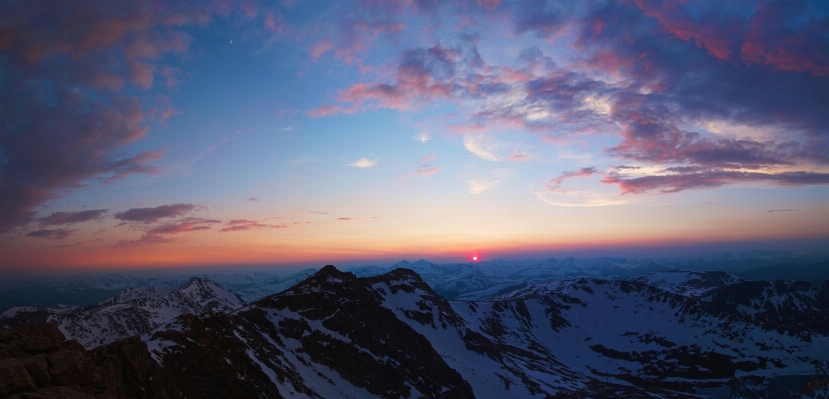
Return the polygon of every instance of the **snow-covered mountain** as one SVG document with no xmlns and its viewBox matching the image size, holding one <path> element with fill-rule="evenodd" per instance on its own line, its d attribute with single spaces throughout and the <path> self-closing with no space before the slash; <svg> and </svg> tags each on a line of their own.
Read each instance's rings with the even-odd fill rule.
<svg viewBox="0 0 829 399">
<path fill-rule="evenodd" d="M 802 306 L 804 302 L 767 296 L 774 284 L 758 291 L 739 287 L 751 283 L 735 278 L 711 296 L 697 291 L 673 292 L 641 282 L 579 278 L 532 285 L 491 302 L 448 301 L 436 294 L 414 271 L 401 268 L 380 276 L 363 278 L 328 267 L 292 288 L 227 314 L 179 317 L 174 324 L 141 336 L 160 366 L 183 379 L 209 371 L 204 364 L 221 365 L 224 384 L 273 397 L 485 397 L 489 398 L 556 397 L 693 397 L 727 396 L 732 392 L 749 392 L 756 397 L 786 397 L 763 390 L 771 384 L 788 384 L 795 397 L 821 397 L 829 392 L 821 382 L 829 364 L 829 339 L 825 332 L 802 329 L 823 315 L 801 313 L 796 324 L 779 318 L 776 327 L 726 300 L 743 291 L 747 303 L 763 302 L 760 308 Z M 807 292 L 828 309 L 827 287 L 813 287 L 809 290 L 790 290 L 790 299 Z M 181 384 L 193 395 L 207 394 L 195 378 Z M 700 276 L 689 274 L 686 282 L 698 280 Z"/>
<path fill-rule="evenodd" d="M 0 325 L 16 325 L 33 321 L 46 321 L 56 324 L 60 330 L 67 338 L 77 340 L 87 349 L 150 331 L 172 321 L 181 314 L 199 314 L 207 312 L 228 312 L 241 307 L 246 303 L 237 295 L 220 287 L 214 282 L 197 277 L 193 277 L 176 289 L 165 287 L 152 287 L 130 288 L 103 302 L 83 307 L 43 308 L 12 308 L 0 314 Z"/>
<path fill-rule="evenodd" d="M 730 285 L 746 281 L 744 279 L 729 273 L 717 271 L 671 270 L 660 272 L 652 272 L 630 278 L 626 280 L 648 285 L 681 295 L 695 297 L 706 295 Z"/>
<path fill-rule="evenodd" d="M 361 278 L 329 266 L 291 288 L 227 312 L 183 314 L 138 337 L 114 342 L 87 353 L 66 343 L 46 356 L 88 360 L 69 379 L 60 367 L 48 368 L 52 381 L 91 393 L 107 390 L 148 387 L 155 397 L 432 398 L 467 398 L 592 397 L 615 398 L 647 397 L 684 398 L 719 397 L 783 398 L 823 398 L 829 394 L 829 283 L 819 287 L 808 283 L 747 281 L 731 275 L 680 271 L 642 276 L 624 281 L 580 277 L 541 283 L 528 283 L 492 301 L 446 301 L 410 269 L 398 268 L 383 275 Z M 180 292 L 180 302 L 197 299 L 207 284 L 212 296 L 233 299 L 202 280 L 173 291 L 129 291 L 120 296 L 124 302 L 153 302 Z M 25 340 L 47 325 L 29 325 L 24 330 L 0 333 L 8 354 L 29 365 L 42 349 L 25 349 L 41 341 Z M 92 376 L 111 371 L 114 364 L 127 365 L 132 372 L 110 375 L 108 386 L 96 385 Z M 118 309 L 115 297 L 109 307 Z M 66 356 L 71 349 L 80 354 Z M 460 266 L 458 275 L 468 272 Z"/>
<path fill-rule="evenodd" d="M 699 281 L 689 281 L 690 286 L 704 284 L 706 279 L 716 279 L 717 273 L 706 275 L 707 271 L 718 270 L 740 272 L 759 267 L 782 264 L 808 264 L 828 259 L 829 254 L 823 253 L 801 254 L 772 250 L 757 250 L 735 253 L 716 253 L 699 257 L 655 258 L 626 258 L 610 257 L 588 258 L 551 258 L 538 261 L 534 260 L 514 261 L 499 260 L 483 262 L 437 264 L 422 259 L 415 262 L 402 261 L 389 267 L 370 266 L 345 269 L 359 277 L 377 276 L 399 268 L 406 268 L 415 271 L 439 294 L 448 299 L 469 300 L 486 300 L 531 284 L 571 278 L 586 277 L 619 280 L 661 270 L 666 273 L 656 278 L 668 279 L 660 284 L 670 284 L 670 278 L 677 277 L 671 272 L 679 270 L 689 273 L 698 271 Z"/>
<path fill-rule="evenodd" d="M 152 287 L 159 289 L 165 288 L 174 289 L 185 283 L 193 276 L 212 281 L 224 289 L 235 292 L 246 301 L 252 301 L 284 290 L 316 272 L 313 268 L 298 271 L 240 271 L 220 273 L 201 273 L 173 274 L 157 272 L 143 271 L 108 273 L 87 273 L 55 278 L 42 278 L 17 281 L 6 281 L 0 278 L 0 312 L 15 307 L 32 306 L 53 308 L 62 305 L 85 306 L 106 300 L 126 289 Z"/>
</svg>

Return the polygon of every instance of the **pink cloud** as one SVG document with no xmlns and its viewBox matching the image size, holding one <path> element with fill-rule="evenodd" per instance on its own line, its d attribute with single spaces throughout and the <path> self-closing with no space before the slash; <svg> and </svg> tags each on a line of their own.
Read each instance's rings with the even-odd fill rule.
<svg viewBox="0 0 829 399">
<path fill-rule="evenodd" d="M 323 41 L 316 43 L 313 47 L 310 52 L 313 60 L 316 61 L 324 54 L 329 51 L 333 48 L 333 43 L 327 39 L 323 40 Z"/>
<path fill-rule="evenodd" d="M 288 228 L 288 225 L 272 225 L 264 224 L 260 222 L 252 220 L 242 219 L 232 220 L 226 223 L 225 227 L 218 231 L 222 232 L 245 231 L 260 229 L 265 228 Z"/>
<path fill-rule="evenodd" d="M 429 156 L 425 156 L 418 161 L 423 164 L 435 159 L 437 159 L 437 156 L 431 155 L 427 155 Z"/>
<path fill-rule="evenodd" d="M 493 10 L 498 7 L 498 6 L 501 2 L 501 0 L 476 0 L 477 3 L 488 10 Z"/>
<path fill-rule="evenodd" d="M 564 181 L 571 178 L 582 177 L 588 177 L 593 175 L 599 173 L 595 167 L 588 167 L 573 171 L 566 171 L 562 173 L 559 177 L 549 180 L 547 187 L 549 191 L 564 191 L 559 187 Z"/>
<path fill-rule="evenodd" d="M 437 167 L 430 167 L 428 168 L 418 169 L 417 168 L 416 173 L 420 175 L 431 175 L 437 173 L 441 169 Z"/>
<path fill-rule="evenodd" d="M 637 6 L 641 8 L 646 15 L 656 18 L 665 31 L 685 41 L 692 42 L 697 46 L 705 49 L 717 59 L 727 60 L 732 52 L 729 33 L 726 29 L 730 26 L 735 26 L 735 24 L 721 26 L 711 23 L 702 23 L 692 20 L 689 15 L 679 8 L 679 3 L 670 1 L 660 1 L 636 0 Z"/>
</svg>

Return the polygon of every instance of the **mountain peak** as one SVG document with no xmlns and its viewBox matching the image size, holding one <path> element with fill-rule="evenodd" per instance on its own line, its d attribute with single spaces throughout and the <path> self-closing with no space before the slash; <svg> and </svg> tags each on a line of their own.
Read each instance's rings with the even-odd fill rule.
<svg viewBox="0 0 829 399">
<path fill-rule="evenodd" d="M 332 265 L 326 265 L 317 272 L 316 275 L 336 275 L 345 274 L 334 266 Z"/>
<path fill-rule="evenodd" d="M 202 287 L 212 283 L 212 281 L 198 276 L 194 276 L 180 286 L 179 289 L 180 290 L 188 288 L 192 286 L 198 287 Z"/>
</svg>

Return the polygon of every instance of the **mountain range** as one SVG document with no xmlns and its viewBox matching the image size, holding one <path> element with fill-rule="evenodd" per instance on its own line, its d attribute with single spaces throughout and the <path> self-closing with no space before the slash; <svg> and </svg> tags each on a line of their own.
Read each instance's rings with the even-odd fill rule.
<svg viewBox="0 0 829 399">
<path fill-rule="evenodd" d="M 0 394 L 9 395 L 69 393 L 119 397 L 239 397 L 380 398 L 663 397 L 756 397 L 760 398 L 827 397 L 829 388 L 829 283 L 815 285 L 805 282 L 747 280 L 725 272 L 675 270 L 649 273 L 624 280 L 582 277 L 535 283 L 531 282 L 486 301 L 446 300 L 412 269 L 400 268 L 366 278 L 328 266 L 288 289 L 245 304 L 209 281 L 197 280 L 169 292 L 130 291 L 109 305 L 83 308 L 88 318 L 120 303 L 153 302 L 152 298 L 167 298 L 165 310 L 195 298 L 172 293 L 190 290 L 199 292 L 198 300 L 222 304 L 181 314 L 140 335 L 115 339 L 90 350 L 72 340 L 77 332 L 45 323 L 32 323 L 0 332 L 0 374 L 4 376 Z"/>
</svg>

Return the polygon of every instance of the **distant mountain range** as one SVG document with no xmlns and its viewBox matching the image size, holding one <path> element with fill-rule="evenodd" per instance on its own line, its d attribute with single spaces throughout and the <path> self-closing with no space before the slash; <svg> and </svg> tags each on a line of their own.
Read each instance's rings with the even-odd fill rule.
<svg viewBox="0 0 829 399">
<path fill-rule="evenodd" d="M 173 320 L 183 314 L 201 314 L 207 312 L 228 312 L 244 306 L 245 302 L 235 293 L 223 289 L 213 282 L 196 276 L 175 289 L 164 287 L 146 287 L 126 289 L 114 297 L 100 303 L 81 307 L 42 308 L 30 307 L 12 308 L 0 314 L 0 326 L 8 328 L 35 321 L 53 323 L 68 337 L 75 340 L 88 349 L 153 330 Z"/>
<path fill-rule="evenodd" d="M 135 397 L 403 398 L 654 397 L 679 398 L 720 397 L 783 398 L 823 398 L 829 394 L 829 283 L 749 281 L 727 273 L 677 270 L 650 273 L 624 280 L 578 277 L 527 285 L 486 301 L 448 301 L 439 295 L 412 269 L 398 268 L 381 275 L 364 278 L 327 266 L 291 288 L 247 304 L 210 281 L 195 279 L 175 290 L 130 290 L 107 302 L 83 308 L 83 319 L 98 327 L 97 320 L 131 320 L 129 314 L 146 309 L 152 320 L 165 320 L 139 336 L 120 338 L 122 330 L 72 329 L 60 324 L 61 333 L 50 324 L 26 324 L 14 330 L 0 330 L 0 372 L 11 377 L 0 386 L 0 395 L 50 394 L 68 397 L 81 394 Z M 109 343 L 90 350 L 62 339 L 90 333 Z M 436 267 L 422 263 L 415 266 L 428 269 Z M 190 306 L 198 314 L 183 313 Z"/>
<path fill-rule="evenodd" d="M 315 273 L 317 269 L 310 268 L 296 272 L 276 271 L 272 272 L 250 271 L 230 273 L 208 273 L 161 275 L 151 276 L 146 272 L 134 273 L 124 272 L 75 275 L 61 278 L 40 278 L 16 282 L 0 281 L 0 312 L 14 307 L 29 306 L 53 308 L 59 306 L 83 306 L 97 303 L 113 297 L 126 289 L 152 287 L 157 290 L 172 289 L 180 286 L 195 277 L 211 281 L 224 289 L 232 291 L 246 301 L 251 301 L 284 290 Z"/>
<path fill-rule="evenodd" d="M 829 252 L 799 254 L 776 250 L 758 250 L 746 252 L 709 254 L 699 257 L 659 258 L 552 258 L 541 260 L 510 261 L 502 260 L 483 262 L 437 264 L 422 260 L 414 262 L 402 261 L 388 267 L 367 266 L 347 269 L 360 277 L 377 276 L 399 268 L 413 269 L 439 294 L 448 299 L 480 300 L 490 298 L 530 284 L 576 277 L 592 277 L 619 280 L 654 271 L 679 270 L 715 270 L 728 272 L 750 279 L 772 280 L 781 278 L 803 280 L 817 283 L 829 278 L 829 269 L 823 267 L 829 260 Z M 256 300 L 288 288 L 315 273 L 317 269 L 309 268 L 298 272 L 264 271 L 162 275 L 151 276 L 144 273 L 128 273 L 88 274 L 59 278 L 38 279 L 21 282 L 0 281 L 0 312 L 13 307 L 28 306 L 55 308 L 59 306 L 83 306 L 100 302 L 110 298 L 127 288 L 156 287 L 157 289 L 178 287 L 194 276 L 213 281 L 222 288 L 232 291 L 248 302 Z"/>
<path fill-rule="evenodd" d="M 715 253 L 696 258 L 646 258 L 642 259 L 602 257 L 596 258 L 552 258 L 541 260 L 510 261 L 500 260 L 484 262 L 437 264 L 421 259 L 415 262 L 403 261 L 386 268 L 372 266 L 346 269 L 360 277 L 376 276 L 399 268 L 407 268 L 415 271 L 440 295 L 448 299 L 477 300 L 491 299 L 517 289 L 523 288 L 530 284 L 579 277 L 589 277 L 620 280 L 655 271 L 686 270 L 707 270 L 728 272 L 751 279 L 769 280 L 791 278 L 789 272 L 794 269 L 801 270 L 796 275 L 801 280 L 818 282 L 829 278 L 829 270 L 821 267 L 829 258 L 829 253 L 794 254 L 790 252 L 774 250 L 757 250 L 737 253 Z"/>
</svg>

